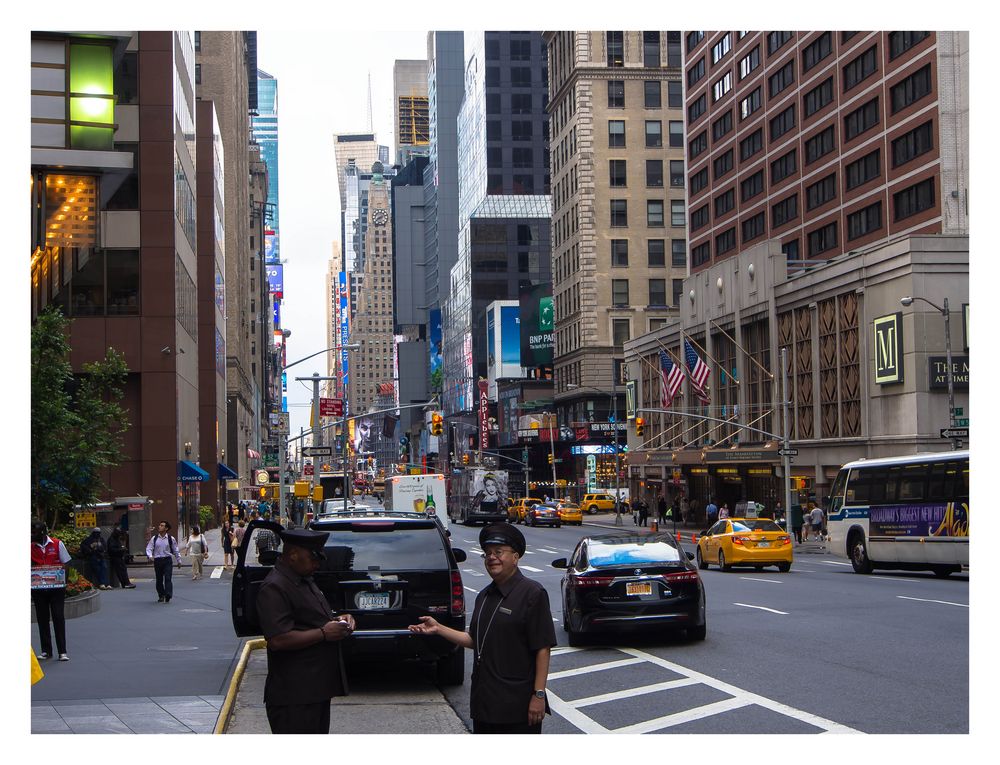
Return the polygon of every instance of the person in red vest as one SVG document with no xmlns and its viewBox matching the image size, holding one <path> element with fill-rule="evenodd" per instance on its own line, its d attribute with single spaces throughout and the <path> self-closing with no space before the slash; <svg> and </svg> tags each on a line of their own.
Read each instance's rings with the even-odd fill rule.
<svg viewBox="0 0 1000 765">
<path fill-rule="evenodd" d="M 40 659 L 49 659 L 53 655 L 50 628 L 50 616 L 54 628 L 59 661 L 69 661 L 66 648 L 64 606 L 65 596 L 65 582 L 62 586 L 41 588 L 33 588 L 31 594 L 35 608 L 41 647 Z M 46 524 L 40 521 L 34 521 L 31 526 L 32 543 L 31 548 L 31 562 L 32 568 L 44 567 L 65 569 L 71 558 L 64 543 L 48 535 Z"/>
</svg>

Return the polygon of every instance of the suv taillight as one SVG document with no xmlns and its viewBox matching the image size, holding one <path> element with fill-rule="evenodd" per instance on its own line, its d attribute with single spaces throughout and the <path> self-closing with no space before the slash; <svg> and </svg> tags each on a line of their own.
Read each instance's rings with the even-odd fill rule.
<svg viewBox="0 0 1000 765">
<path fill-rule="evenodd" d="M 464 601 L 464 590 L 460 573 L 456 570 L 451 572 L 451 590 L 450 609 L 451 615 L 455 616 L 464 615 L 465 608 Z"/>
<path fill-rule="evenodd" d="M 603 587 L 609 585 L 614 580 L 614 576 L 589 576 L 571 575 L 568 579 L 568 585 L 572 587 Z"/>
<path fill-rule="evenodd" d="M 663 578 L 669 583 L 673 583 L 689 581 L 699 581 L 699 574 L 694 571 L 683 571 L 681 572 L 666 574 Z"/>
</svg>

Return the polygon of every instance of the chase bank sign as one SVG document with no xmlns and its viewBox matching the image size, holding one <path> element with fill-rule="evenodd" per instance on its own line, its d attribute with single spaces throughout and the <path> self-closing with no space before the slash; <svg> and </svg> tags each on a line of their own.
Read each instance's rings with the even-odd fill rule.
<svg viewBox="0 0 1000 765">
<path fill-rule="evenodd" d="M 893 384 L 903 382 L 902 354 L 903 349 L 902 340 L 902 312 L 892 314 L 874 319 L 874 361 L 875 383 L 880 385 Z"/>
</svg>

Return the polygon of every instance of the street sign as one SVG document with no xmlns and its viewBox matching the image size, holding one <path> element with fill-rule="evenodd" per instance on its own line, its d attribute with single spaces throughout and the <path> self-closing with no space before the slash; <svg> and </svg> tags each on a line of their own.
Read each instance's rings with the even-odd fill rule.
<svg viewBox="0 0 1000 765">
<path fill-rule="evenodd" d="M 965 426 L 960 428 L 946 428 L 940 430 L 940 437 L 947 439 L 968 439 L 969 435 L 969 429 Z"/>
<path fill-rule="evenodd" d="M 314 446 L 312 447 L 304 447 L 302 450 L 303 456 L 310 457 L 333 457 L 333 446 Z"/>
<path fill-rule="evenodd" d="M 320 416 L 324 417 L 331 416 L 339 417 L 343 416 L 343 399 L 335 398 L 322 398 L 321 396 L 319 403 Z"/>
<path fill-rule="evenodd" d="M 779 456 L 797 456 L 799 452 L 798 453 L 798 449 L 792 448 L 787 449 L 780 449 L 778 452 Z"/>
<path fill-rule="evenodd" d="M 75 517 L 75 528 L 94 528 L 97 524 L 96 512 L 76 512 Z"/>
<path fill-rule="evenodd" d="M 954 425 L 960 427 L 969 427 L 969 418 L 954 418 Z"/>
<path fill-rule="evenodd" d="M 312 463 L 306 463 L 303 468 L 303 476 L 314 476 L 314 469 Z"/>
<path fill-rule="evenodd" d="M 954 407 L 953 411 L 953 415 L 957 417 L 963 415 L 964 413 L 964 408 L 962 407 Z"/>
</svg>

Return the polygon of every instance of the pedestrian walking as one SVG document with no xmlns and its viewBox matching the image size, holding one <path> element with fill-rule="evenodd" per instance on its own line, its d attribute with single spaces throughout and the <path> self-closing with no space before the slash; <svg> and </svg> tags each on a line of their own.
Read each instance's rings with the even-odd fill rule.
<svg viewBox="0 0 1000 765">
<path fill-rule="evenodd" d="M 683 495 L 680 500 L 680 521 L 685 524 L 690 523 L 692 506 L 690 501 Z"/>
<path fill-rule="evenodd" d="M 716 504 L 711 499 L 705 507 L 706 515 L 706 521 L 708 526 L 712 526 L 718 520 L 719 510 Z"/>
<path fill-rule="evenodd" d="M 312 578 L 325 556 L 322 549 L 330 533 L 303 529 L 282 531 L 283 551 L 273 569 L 262 583 L 256 602 L 261 628 L 267 643 L 268 666 L 264 692 L 264 701 L 271 732 L 275 734 L 296 733 L 328 733 L 330 721 L 330 698 L 347 694 L 347 684 L 339 642 L 352 634 L 356 623 L 350 614 L 334 615 L 327 600 Z"/>
<path fill-rule="evenodd" d="M 224 567 L 229 568 L 233 566 L 234 559 L 232 546 L 233 532 L 233 527 L 228 518 L 223 524 L 221 530 L 221 544 L 224 555 Z"/>
<path fill-rule="evenodd" d="M 814 541 L 822 541 L 823 537 L 822 531 L 823 525 L 823 510 L 813 502 L 809 502 L 810 508 L 810 520 L 813 538 Z"/>
<path fill-rule="evenodd" d="M 108 582 L 107 563 L 106 557 L 107 546 L 101 535 L 100 528 L 93 528 L 89 536 L 80 544 L 80 553 L 85 563 L 86 576 L 98 590 L 110 590 L 111 588 Z"/>
<path fill-rule="evenodd" d="M 203 568 L 203 562 L 208 558 L 209 552 L 207 538 L 202 534 L 199 526 L 195 525 L 185 544 L 184 549 L 191 559 L 192 573 L 192 581 L 198 580 L 202 578 Z"/>
<path fill-rule="evenodd" d="M 649 509 L 648 505 L 645 501 L 641 501 L 639 508 L 639 526 L 645 527 L 647 523 Z"/>
<path fill-rule="evenodd" d="M 484 527 L 479 536 L 479 544 L 491 582 L 477 595 L 468 633 L 445 627 L 429 616 L 419 617 L 421 623 L 408 627 L 412 632 L 440 636 L 457 645 L 474 650 L 470 700 L 470 715 L 473 721 L 473 733 L 541 733 L 543 717 L 550 711 L 545 692 L 547 682 L 551 647 L 557 645 L 547 592 L 542 585 L 525 577 L 518 568 L 518 561 L 526 552 L 525 536 L 515 527 L 506 523 L 497 523 Z"/>
<path fill-rule="evenodd" d="M 666 514 L 667 506 L 665 498 L 661 492 L 657 499 L 657 517 L 660 524 L 664 523 L 666 519 Z"/>
<path fill-rule="evenodd" d="M 50 622 L 54 631 L 59 661 L 68 661 L 64 613 L 66 564 L 72 560 L 63 541 L 49 536 L 46 524 L 35 520 L 31 525 L 31 569 L 48 569 L 52 576 L 39 577 L 37 582 L 32 576 L 31 598 L 35 608 L 41 651 L 38 655 L 38 659 L 47 660 L 53 656 Z"/>
<path fill-rule="evenodd" d="M 146 556 L 153 560 L 158 598 L 158 602 L 169 603 L 173 595 L 172 578 L 173 565 L 175 560 L 179 569 L 181 565 L 180 554 L 176 539 L 170 534 L 171 524 L 166 521 L 161 521 L 158 525 L 157 533 L 152 536 L 146 546 Z"/>
<path fill-rule="evenodd" d="M 803 540 L 803 526 L 804 520 L 802 507 L 798 504 L 792 504 L 790 515 L 792 532 L 797 544 L 802 544 Z"/>
<path fill-rule="evenodd" d="M 718 511 L 718 519 L 720 520 L 729 518 L 730 514 L 727 503 L 724 503 Z"/>
<path fill-rule="evenodd" d="M 242 546 L 242 541 L 246 531 L 246 522 L 241 518 L 233 530 L 232 539 L 233 556 L 234 566 L 236 563 L 239 550 Z"/>
<path fill-rule="evenodd" d="M 108 554 L 111 572 L 110 579 L 123 589 L 132 589 L 136 586 L 130 582 L 127 569 L 128 550 L 126 533 L 120 528 L 116 527 L 112 532 L 108 541 Z"/>
</svg>

